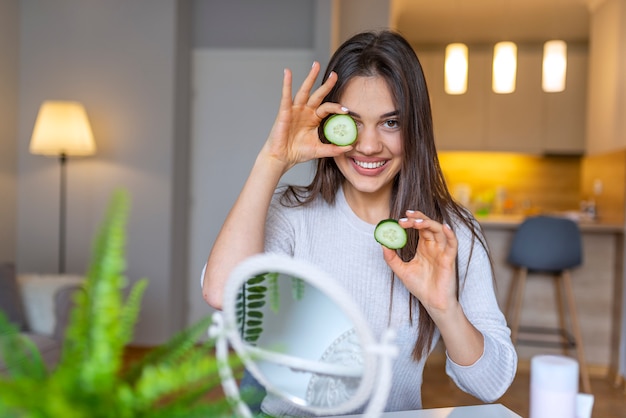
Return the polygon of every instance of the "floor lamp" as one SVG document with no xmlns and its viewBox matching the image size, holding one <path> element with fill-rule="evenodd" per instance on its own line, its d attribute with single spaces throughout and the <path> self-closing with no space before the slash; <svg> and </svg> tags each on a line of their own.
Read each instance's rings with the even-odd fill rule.
<svg viewBox="0 0 626 418">
<path fill-rule="evenodd" d="M 65 273 L 65 261 L 66 209 L 66 164 L 68 156 L 85 156 L 94 154 L 96 149 L 91 129 L 84 106 L 80 103 L 71 101 L 44 101 L 41 106 L 35 123 L 29 149 L 31 153 L 58 157 L 60 162 L 59 237 L 59 251 L 58 266 L 60 275 Z"/>
</svg>

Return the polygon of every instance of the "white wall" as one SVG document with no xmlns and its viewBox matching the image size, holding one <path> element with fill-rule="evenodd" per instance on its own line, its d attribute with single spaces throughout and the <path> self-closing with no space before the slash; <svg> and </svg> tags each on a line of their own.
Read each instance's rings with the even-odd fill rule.
<svg viewBox="0 0 626 418">
<path fill-rule="evenodd" d="M 192 158 L 190 228 L 190 281 L 188 298 L 190 305 L 189 322 L 194 321 L 213 311 L 203 300 L 200 289 L 200 273 L 227 213 L 234 203 L 271 128 L 278 108 L 284 67 L 293 70 L 294 90 L 308 73 L 314 58 L 314 51 L 310 49 L 204 49 L 195 49 L 193 56 L 193 63 Z M 293 168 L 283 179 L 285 183 L 309 184 L 313 166 L 306 164 Z"/>
<path fill-rule="evenodd" d="M 58 159 L 29 154 L 28 145 L 38 107 L 46 99 L 73 99 L 84 103 L 91 122 L 98 149 L 94 158 L 69 158 L 68 169 L 67 271 L 71 273 L 85 273 L 90 255 L 92 239 L 113 190 L 119 187 L 127 188 L 132 198 L 132 210 L 128 229 L 127 252 L 128 260 L 127 275 L 131 281 L 147 276 L 149 283 L 135 337 L 136 344 L 150 345 L 162 342 L 183 325 L 185 316 L 184 298 L 186 282 L 183 276 L 172 280 L 172 271 L 177 262 L 176 244 L 172 238 L 181 213 L 180 205 L 187 205 L 186 199 L 176 199 L 175 186 L 187 168 L 186 160 L 176 154 L 176 148 L 186 146 L 185 123 L 179 123 L 178 104 L 188 102 L 188 94 L 177 90 L 181 86 L 178 61 L 185 58 L 181 27 L 189 26 L 190 17 L 183 26 L 179 20 L 185 2 L 166 0 L 67 0 L 60 2 L 30 0 L 21 2 L 19 84 L 17 267 L 19 272 L 57 272 L 59 182 Z"/>
</svg>

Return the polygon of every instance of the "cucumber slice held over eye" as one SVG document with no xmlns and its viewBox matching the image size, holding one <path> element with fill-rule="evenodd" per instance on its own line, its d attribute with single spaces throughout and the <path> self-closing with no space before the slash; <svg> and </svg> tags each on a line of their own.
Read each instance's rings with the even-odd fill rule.
<svg viewBox="0 0 626 418">
<path fill-rule="evenodd" d="M 332 143 L 339 146 L 345 146 L 350 145 L 356 141 L 358 132 L 356 123 L 352 117 L 346 114 L 334 114 L 325 121 L 323 130 L 325 138 Z"/>
<path fill-rule="evenodd" d="M 399 249 L 404 247 L 407 242 L 407 233 L 405 229 L 401 227 L 396 219 L 386 219 L 379 222 L 375 228 L 374 235 L 376 241 L 388 248 L 393 249 Z"/>
</svg>

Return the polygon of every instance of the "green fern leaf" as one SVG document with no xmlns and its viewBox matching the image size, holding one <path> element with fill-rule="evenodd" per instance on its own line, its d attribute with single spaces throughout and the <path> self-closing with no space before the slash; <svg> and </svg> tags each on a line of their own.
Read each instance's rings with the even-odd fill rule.
<svg viewBox="0 0 626 418">
<path fill-rule="evenodd" d="M 120 320 L 121 322 L 120 337 L 126 346 L 132 339 L 134 327 L 136 323 L 140 310 L 142 297 L 148 284 L 147 279 L 141 279 L 133 286 L 127 298 L 126 303 L 122 311 Z"/>
</svg>

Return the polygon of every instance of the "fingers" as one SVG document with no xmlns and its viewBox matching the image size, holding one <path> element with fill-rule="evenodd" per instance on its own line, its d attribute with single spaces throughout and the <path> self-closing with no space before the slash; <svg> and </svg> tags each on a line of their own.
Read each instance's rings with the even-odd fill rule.
<svg viewBox="0 0 626 418">
<path fill-rule="evenodd" d="M 400 225 L 406 228 L 411 228 L 419 230 L 420 235 L 420 239 L 434 242 L 438 244 L 448 246 L 455 251 L 458 244 L 457 241 L 456 236 L 449 226 L 450 225 L 442 224 L 429 218 L 420 211 L 406 210 L 406 217 L 399 220 Z"/>
<path fill-rule="evenodd" d="M 286 109 L 291 106 L 292 98 L 292 73 L 290 69 L 286 68 L 285 67 L 284 72 L 281 97 L 280 106 L 281 109 Z"/>
<path fill-rule="evenodd" d="M 332 114 L 345 114 L 350 111 L 346 108 L 339 104 L 331 102 L 325 102 L 315 109 L 315 114 L 320 120 Z"/>
<path fill-rule="evenodd" d="M 307 103 L 309 99 L 310 93 L 319 73 L 320 69 L 320 65 L 316 60 L 312 66 L 310 71 L 297 92 L 293 100 L 293 104 L 303 106 Z"/>
<path fill-rule="evenodd" d="M 326 80 L 322 84 L 322 85 L 311 94 L 309 99 L 307 105 L 311 107 L 317 107 L 330 92 L 335 85 L 337 81 L 338 77 L 335 72 L 331 72 Z"/>
<path fill-rule="evenodd" d="M 293 99 L 293 104 L 297 106 L 306 106 L 314 110 L 316 116 L 321 119 L 333 113 L 344 113 L 348 110 L 342 110 L 342 107 L 336 103 L 327 105 L 323 104 L 320 110 L 320 105 L 324 99 L 332 89 L 336 83 L 338 77 L 335 72 L 331 72 L 328 77 L 319 88 L 312 92 L 313 87 L 320 71 L 320 65 L 317 61 L 312 64 L 311 69 Z"/>
<path fill-rule="evenodd" d="M 327 79 L 322 84 L 320 87 L 311 93 L 312 90 L 320 71 L 320 65 L 316 60 L 312 65 L 311 69 L 296 94 L 293 101 L 294 105 L 302 106 L 307 105 L 308 107 L 315 108 L 321 103 L 324 98 L 331 90 L 334 86 L 337 80 L 337 75 L 335 72 L 331 72 Z"/>
<path fill-rule="evenodd" d="M 403 261 L 398 255 L 396 250 L 392 250 L 382 245 L 381 246 L 383 253 L 383 257 L 386 262 L 394 272 L 394 273 L 398 274 L 398 273 L 403 266 Z"/>
<path fill-rule="evenodd" d="M 440 232 L 442 224 L 430 219 L 426 215 L 419 211 L 407 210 L 406 213 L 406 217 L 398 220 L 401 225 L 406 228 L 412 228 L 416 229 L 425 232 L 419 236 L 426 235 L 430 236 Z"/>
</svg>

